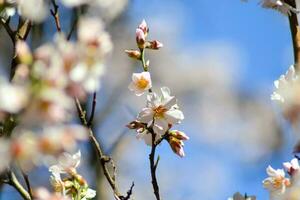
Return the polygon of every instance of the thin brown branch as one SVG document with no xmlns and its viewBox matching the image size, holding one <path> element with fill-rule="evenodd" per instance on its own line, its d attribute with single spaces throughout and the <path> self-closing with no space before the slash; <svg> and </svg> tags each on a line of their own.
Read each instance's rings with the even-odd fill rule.
<svg viewBox="0 0 300 200">
<path fill-rule="evenodd" d="M 51 14 L 53 17 L 54 18 L 56 27 L 58 32 L 61 32 L 61 26 L 59 14 L 59 7 L 56 2 L 55 0 L 51 0 L 52 6 L 53 4 L 53 9 L 50 9 Z"/>
<path fill-rule="evenodd" d="M 294 55 L 295 69 L 298 70 L 300 69 L 299 64 L 300 66 L 300 34 L 299 23 L 297 18 L 297 14 L 293 12 L 291 12 L 291 13 L 289 16 L 289 22 L 291 33 L 292 40 L 293 46 Z M 295 0 L 287 0 L 287 3 L 291 6 L 295 8 L 296 8 L 296 4 Z"/>
<path fill-rule="evenodd" d="M 152 143 L 151 152 L 149 156 L 150 164 L 150 168 L 152 181 L 153 191 L 154 189 L 154 194 L 157 200 L 160 200 L 159 188 L 156 175 L 157 163 L 159 162 L 155 162 L 155 153 L 157 145 L 155 142 L 156 135 L 153 131 L 151 132 L 152 138 Z"/>
<path fill-rule="evenodd" d="M 103 153 L 102 149 L 100 146 L 100 145 L 94 135 L 93 131 L 89 126 L 88 128 L 88 123 L 86 119 L 86 113 L 83 109 L 81 105 L 79 100 L 76 98 L 75 100 L 78 113 L 80 119 L 82 124 L 87 127 L 89 131 L 89 135 L 90 141 L 92 144 L 96 152 L 98 158 L 100 162 L 101 166 L 103 170 L 104 175 L 106 178 L 108 182 L 114 193 L 114 196 L 116 196 L 120 199 L 124 198 L 123 197 L 120 193 L 118 188 L 115 183 L 114 178 L 115 175 L 111 175 L 108 169 L 107 164 L 111 159 Z"/>
</svg>

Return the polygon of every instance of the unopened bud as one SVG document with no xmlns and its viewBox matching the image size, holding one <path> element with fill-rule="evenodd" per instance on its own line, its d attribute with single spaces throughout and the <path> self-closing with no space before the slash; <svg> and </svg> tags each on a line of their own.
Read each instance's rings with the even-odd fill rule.
<svg viewBox="0 0 300 200">
<path fill-rule="evenodd" d="M 140 51 L 136 50 L 125 50 L 125 51 L 129 57 L 139 60 L 141 58 L 141 54 Z"/>
<path fill-rule="evenodd" d="M 185 155 L 183 148 L 184 144 L 182 141 L 174 137 L 170 136 L 168 141 L 170 145 L 170 146 L 174 153 L 175 153 L 181 157 L 184 157 Z"/>
<path fill-rule="evenodd" d="M 147 41 L 146 48 L 148 48 L 153 50 L 157 50 L 163 47 L 163 44 L 160 42 L 156 40 L 148 42 Z"/>
<path fill-rule="evenodd" d="M 173 131 L 169 131 L 170 136 L 175 138 L 179 140 L 189 140 L 189 137 L 183 132 L 176 130 L 171 130 Z"/>
<path fill-rule="evenodd" d="M 137 121 L 133 121 L 131 122 L 127 125 L 125 126 L 128 127 L 130 129 L 136 129 L 137 130 L 146 128 L 144 127 L 146 126 L 142 123 Z"/>
</svg>

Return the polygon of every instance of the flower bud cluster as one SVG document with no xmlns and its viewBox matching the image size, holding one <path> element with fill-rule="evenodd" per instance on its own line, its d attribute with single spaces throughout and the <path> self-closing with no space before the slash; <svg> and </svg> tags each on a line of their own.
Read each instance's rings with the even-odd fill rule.
<svg viewBox="0 0 300 200">
<path fill-rule="evenodd" d="M 125 51 L 131 58 L 142 61 L 144 71 L 139 73 L 132 73 L 132 82 L 128 85 L 129 90 L 133 91 L 136 96 L 141 96 L 147 92 L 147 101 L 146 106 L 138 115 L 135 121 L 132 122 L 127 125 L 128 128 L 137 130 L 137 139 L 143 139 L 147 145 L 151 146 L 156 145 L 164 139 L 168 141 L 173 151 L 177 154 L 182 157 L 184 156 L 183 145 L 183 140 L 187 140 L 189 139 L 183 132 L 177 131 L 170 131 L 174 124 L 178 124 L 185 118 L 177 103 L 177 99 L 171 95 L 170 89 L 166 87 L 161 87 L 161 96 L 152 91 L 152 83 L 149 71 L 149 61 L 146 62 L 144 57 L 145 49 L 151 49 L 155 50 L 160 49 L 163 45 L 158 40 L 148 41 L 147 40 L 149 29 L 144 19 L 136 30 L 136 42 L 139 50 L 127 50 Z"/>
</svg>

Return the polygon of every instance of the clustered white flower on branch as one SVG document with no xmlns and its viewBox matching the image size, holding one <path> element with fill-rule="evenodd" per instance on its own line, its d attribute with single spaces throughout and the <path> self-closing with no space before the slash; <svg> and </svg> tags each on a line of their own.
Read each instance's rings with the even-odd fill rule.
<svg viewBox="0 0 300 200">
<path fill-rule="evenodd" d="M 170 89 L 166 87 L 161 87 L 161 96 L 152 91 L 152 83 L 149 71 L 149 61 L 146 62 L 144 57 L 145 49 L 149 49 L 156 50 L 160 49 L 163 45 L 162 43 L 156 40 L 150 41 L 147 40 L 149 29 L 145 20 L 143 20 L 136 30 L 136 41 L 139 50 L 127 50 L 125 51 L 128 55 L 130 57 L 141 61 L 143 66 L 143 72 L 137 73 L 133 73 L 132 78 L 132 82 L 128 85 L 129 90 L 133 91 L 136 96 L 141 96 L 145 93 L 148 93 L 146 105 L 138 115 L 135 121 L 131 122 L 128 127 L 137 131 L 137 139 L 143 139 L 147 145 L 151 146 L 160 143 L 164 138 L 168 141 L 173 151 L 177 154 L 182 157 L 184 156 L 183 146 L 183 140 L 187 140 L 190 138 L 182 132 L 169 130 L 176 124 L 178 124 L 185 118 L 177 103 L 177 99 L 171 95 Z M 154 141 L 151 140 L 154 136 Z"/>
<path fill-rule="evenodd" d="M 39 23 L 44 21 L 49 15 L 52 1 L 56 1 L 54 0 L 1 0 L 0 3 L 0 16 L 4 18 L 5 20 L 15 15 L 16 13 L 26 19 Z M 72 8 L 81 6 L 85 6 L 90 7 L 93 9 L 102 9 L 106 7 L 107 7 L 107 2 L 106 2 L 102 0 L 57 0 L 56 4 L 61 4 L 68 8 Z"/>
<path fill-rule="evenodd" d="M 283 166 L 287 173 L 289 174 L 290 178 L 286 178 L 285 176 L 285 172 L 283 169 L 279 169 L 275 170 L 270 166 L 268 166 L 267 170 L 266 170 L 269 177 L 264 180 L 263 183 L 264 187 L 269 190 L 270 194 L 270 199 L 273 200 L 294 200 L 299 199 L 300 185 L 299 163 L 297 158 L 295 158 L 288 162 L 283 163 Z"/>
<path fill-rule="evenodd" d="M 0 166 L 0 173 L 9 170 L 11 165 L 17 165 L 23 172 L 27 172 L 37 166 L 44 164 L 49 165 L 58 159 L 60 163 L 56 166 L 62 167 L 64 162 L 77 163 L 71 170 L 61 170 L 59 174 L 53 171 L 55 167 L 51 167 L 52 176 L 51 182 L 66 184 L 62 185 L 66 192 L 54 196 L 41 188 L 38 193 L 37 199 L 44 199 L 38 194 L 43 194 L 52 198 L 71 199 L 90 199 L 95 196 L 95 192 L 89 188 L 85 180 L 74 169 L 79 165 L 80 153 L 73 156 L 63 152 L 73 152 L 78 150 L 77 142 L 87 140 L 89 135 L 87 128 L 72 123 L 73 117 L 76 112 L 74 97 L 85 101 L 88 95 L 98 91 L 100 87 L 100 80 L 105 71 L 105 58 L 112 49 L 112 45 L 109 34 L 104 29 L 104 24 L 97 18 L 84 16 L 79 18 L 77 29 L 78 41 L 68 41 L 63 33 L 55 34 L 54 41 L 43 45 L 32 51 L 25 41 L 17 39 L 15 44 L 16 56 L 16 67 L 11 81 L 7 81 L 4 77 L 0 77 L 0 107 L 1 135 L 0 142 L 1 146 L 0 157 L 6 159 L 1 159 Z M 10 7 L 10 3 L 29 6 L 33 1 L 21 1 L 7 2 Z M 66 182 L 60 177 L 60 173 L 66 173 L 70 176 Z M 36 9 L 40 8 L 40 3 L 46 3 L 41 0 L 37 2 Z"/>
</svg>

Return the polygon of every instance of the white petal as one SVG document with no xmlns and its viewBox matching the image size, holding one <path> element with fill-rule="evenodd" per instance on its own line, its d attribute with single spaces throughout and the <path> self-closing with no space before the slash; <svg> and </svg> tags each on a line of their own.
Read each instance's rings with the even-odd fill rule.
<svg viewBox="0 0 300 200">
<path fill-rule="evenodd" d="M 155 133 L 160 134 L 158 135 L 163 135 L 168 129 L 168 123 L 165 119 L 161 118 L 157 119 L 155 119 L 153 128 Z"/>
<path fill-rule="evenodd" d="M 138 120 L 139 121 L 143 123 L 147 123 L 153 119 L 154 115 L 154 113 L 152 109 L 148 108 L 144 108 L 139 114 L 137 118 Z"/>
<path fill-rule="evenodd" d="M 174 109 L 170 110 L 166 112 L 165 112 L 164 116 L 168 122 L 168 123 L 173 124 L 174 124 L 178 123 L 184 119 L 184 115 L 183 115 L 182 111 L 181 111 L 177 109 Z"/>
</svg>

